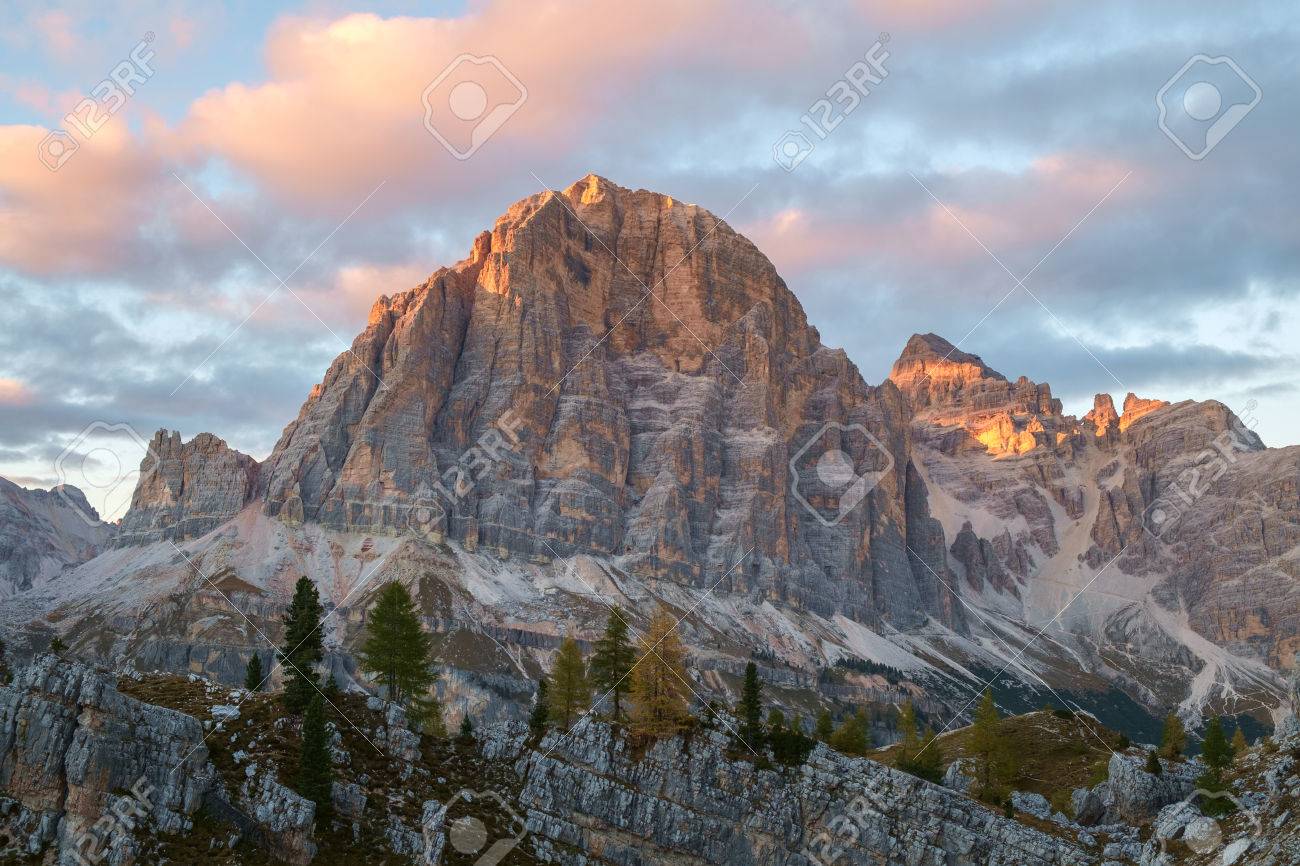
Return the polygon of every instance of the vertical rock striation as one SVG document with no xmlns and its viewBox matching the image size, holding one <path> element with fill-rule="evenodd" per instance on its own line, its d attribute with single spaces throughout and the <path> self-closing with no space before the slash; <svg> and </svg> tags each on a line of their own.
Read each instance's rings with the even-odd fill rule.
<svg viewBox="0 0 1300 866">
<path fill-rule="evenodd" d="M 40 580 L 54 576 L 64 569 L 90 559 L 100 551 L 112 533 L 112 527 L 99 521 L 97 513 L 77 488 L 65 485 L 48 490 L 29 490 L 0 477 L 0 598 L 29 589 Z"/>
<path fill-rule="evenodd" d="M 224 441 L 209 433 L 201 433 L 183 444 L 179 432 L 158 430 L 152 439 L 133 495 L 130 509 L 124 517 L 116 542 L 123 545 L 142 544 L 162 540 L 178 541 L 197 537 L 207 533 L 238 513 L 255 493 L 258 465 L 254 459 L 228 447 Z"/>
<path fill-rule="evenodd" d="M 909 478 L 911 451 L 906 400 L 892 383 L 870 388 L 843 352 L 826 348 L 770 262 L 748 241 L 705 210 L 647 191 L 632 191 L 590 175 L 562 192 L 547 192 L 519 202 L 477 239 L 470 256 L 415 288 L 377 301 L 365 332 L 332 365 L 264 464 L 258 486 L 267 512 L 289 522 L 309 521 L 340 529 L 404 532 L 416 518 L 423 533 L 511 556 L 543 559 L 580 552 L 610 557 L 632 574 L 781 601 L 818 612 L 913 626 L 931 615 L 954 625 L 953 605 L 933 571 L 945 576 L 942 533 L 928 513 L 921 479 Z M 835 500 L 815 497 L 807 509 L 792 489 L 791 459 L 812 439 L 819 455 L 829 443 L 848 454 L 854 479 L 870 473 L 875 486 L 841 515 Z M 818 520 L 811 507 L 828 508 L 837 520 Z M 816 480 L 807 467 L 795 485 Z"/>
</svg>

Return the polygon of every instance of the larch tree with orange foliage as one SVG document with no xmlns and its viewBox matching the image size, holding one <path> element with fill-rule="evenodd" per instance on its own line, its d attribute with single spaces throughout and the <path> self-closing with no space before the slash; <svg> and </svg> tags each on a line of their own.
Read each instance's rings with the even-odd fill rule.
<svg viewBox="0 0 1300 866">
<path fill-rule="evenodd" d="M 684 665 L 686 650 L 676 628 L 676 622 L 666 609 L 660 608 L 653 617 L 639 644 L 640 661 L 632 669 L 632 685 L 630 694 L 633 705 L 630 721 L 632 732 L 650 738 L 671 737 L 685 728 L 689 720 L 689 693 Z"/>
</svg>

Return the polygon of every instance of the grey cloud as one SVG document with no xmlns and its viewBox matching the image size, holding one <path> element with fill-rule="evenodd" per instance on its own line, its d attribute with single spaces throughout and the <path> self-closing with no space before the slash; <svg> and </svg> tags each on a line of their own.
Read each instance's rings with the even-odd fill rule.
<svg viewBox="0 0 1300 866">
<path fill-rule="evenodd" d="M 485 151 L 474 159 L 485 166 L 429 190 L 426 202 L 380 193 L 319 249 L 289 284 L 308 298 L 344 264 L 427 263 L 428 272 L 456 260 L 510 203 L 540 189 L 532 173 L 559 187 L 591 171 L 698 203 L 721 215 L 759 184 L 727 220 L 734 226 L 759 223 L 788 207 L 847 225 L 909 225 L 934 204 L 907 174 L 914 171 L 945 201 L 1007 213 L 1036 191 L 1022 163 L 1058 153 L 1133 167 L 1130 180 L 1045 262 L 1027 284 L 1067 325 L 1140 337 L 1131 349 L 1090 348 L 1128 387 L 1172 400 L 1213 387 L 1286 401 L 1295 391 L 1296 357 L 1286 354 L 1283 310 L 1297 310 L 1300 283 L 1294 190 L 1300 183 L 1293 65 L 1300 39 L 1287 10 L 1267 4 L 1113 4 L 996 9 L 944 30 L 906 27 L 886 4 L 856 16 L 848 5 L 802 10 L 814 36 L 801 60 L 740 70 L 707 59 L 660 70 L 597 118 L 576 118 L 573 141 L 524 154 Z M 213 220 L 200 241 L 156 223 L 131 238 L 127 265 L 109 280 L 0 281 L 0 303 L 20 326 L 0 332 L 0 374 L 22 378 L 37 395 L 33 403 L 0 412 L 0 468 L 20 454 L 52 459 L 65 439 L 101 413 L 130 422 L 146 436 L 158 427 L 215 433 L 242 450 L 264 455 L 341 346 L 282 292 L 270 316 L 252 320 L 173 397 L 169 393 L 276 283 L 251 254 L 165 173 L 156 190 L 161 209 L 185 208 L 193 220 Z M 1015 283 L 971 241 L 969 254 L 942 258 L 927 249 L 885 249 L 849 234 L 840 258 L 781 270 L 828 344 L 845 346 L 869 381 L 880 382 L 910 333 L 936 331 L 955 341 L 965 335 Z M 1205 162 L 1188 161 L 1156 128 L 1154 93 L 1188 56 L 1199 51 L 1232 54 L 1262 84 L 1265 99 Z M 963 346 L 1010 376 L 1026 374 L 1074 401 L 1120 387 L 1022 291 L 975 329 Z M 770 146 L 881 31 L 891 30 L 891 76 L 797 171 L 787 174 L 771 162 Z M 256 192 L 211 203 L 279 276 L 287 276 L 337 226 L 337 218 L 294 213 Z M 1262 339 L 1233 350 L 1181 344 L 1170 337 L 1202 312 L 1232 302 L 1257 305 Z M 1053 244 L 1029 233 L 994 250 L 1018 275 L 1027 271 Z M 138 326 L 163 310 L 198 327 L 185 337 L 156 342 Z M 321 312 L 345 340 L 364 327 L 364 313 Z M 1295 442 L 1296 417 L 1264 438 Z M 375 295 L 408 287 L 376 286 Z"/>
</svg>

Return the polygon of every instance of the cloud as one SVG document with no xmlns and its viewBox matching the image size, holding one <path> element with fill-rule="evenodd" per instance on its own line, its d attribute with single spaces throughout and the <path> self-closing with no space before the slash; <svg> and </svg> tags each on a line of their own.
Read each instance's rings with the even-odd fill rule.
<svg viewBox="0 0 1300 866">
<path fill-rule="evenodd" d="M 75 57 L 81 47 L 81 40 L 75 30 L 74 20 L 68 12 L 59 10 L 48 10 L 31 16 L 29 20 L 30 27 L 36 34 L 45 49 L 57 60 L 65 61 Z"/>
<path fill-rule="evenodd" d="M 909 333 L 938 331 L 1010 375 L 1048 381 L 1070 401 L 1120 389 L 1093 355 L 1135 391 L 1153 396 L 1243 399 L 1260 390 L 1262 433 L 1269 442 L 1299 441 L 1300 409 L 1282 384 L 1297 377 L 1292 335 L 1300 321 L 1300 255 L 1292 190 L 1300 179 L 1296 98 L 1286 86 L 1299 39 L 1286 11 L 1253 0 L 1228 19 L 1212 4 L 1184 4 L 1177 12 L 1105 1 L 1098 8 L 947 0 L 754 5 L 731 0 L 650 4 L 483 2 L 442 18 L 320 14 L 238 19 L 158 2 L 111 20 L 72 10 L 47 22 L 31 63 L 0 80 L 11 105 L 51 124 L 148 29 L 158 33 L 159 77 L 55 173 L 36 156 L 47 126 L 0 125 L 0 303 L 17 326 L 0 332 L 0 379 L 20 383 L 0 392 L 0 450 L 32 456 L 33 466 L 0 456 L 0 469 L 40 478 L 71 435 L 96 418 L 221 435 L 235 447 L 263 456 L 332 356 L 360 329 L 375 297 L 407 288 L 465 255 L 475 234 L 542 184 L 561 187 L 591 171 L 703 205 L 749 235 L 776 265 L 829 345 L 843 345 L 870 381 L 881 381 Z M 1263 102 L 1203 162 L 1188 161 L 1155 125 L 1154 92 L 1191 54 L 1224 45 L 1265 90 Z M 528 100 L 470 160 L 454 160 L 423 127 L 423 88 L 460 53 L 497 56 L 528 88 Z M 889 77 L 791 174 L 772 163 L 771 144 L 834 85 L 883 31 L 889 31 Z M 1022 289 L 953 218 L 954 214 L 1018 276 L 1052 251 Z M 53 64 L 49 59 L 62 39 L 81 40 L 77 59 Z"/>
<path fill-rule="evenodd" d="M 143 227 L 151 222 L 159 202 L 157 164 L 147 148 L 119 122 L 110 121 L 89 141 L 82 143 L 55 172 L 41 158 L 41 146 L 49 131 L 30 125 L 0 126 L 0 262 L 43 275 L 77 272 L 108 272 L 129 262 Z"/>
<path fill-rule="evenodd" d="M 799 29 L 779 12 L 753 20 L 737 3 L 667 0 L 649 17 L 633 6 L 592 1 L 566 5 L 487 3 L 458 18 L 381 18 L 372 14 L 356 14 L 333 20 L 287 18 L 273 27 L 265 52 L 268 80 L 259 84 L 233 83 L 196 99 L 178 135 L 196 157 L 213 151 L 288 201 L 345 212 L 387 178 L 381 201 L 410 203 L 432 193 L 466 193 L 474 179 L 522 153 L 537 161 L 598 131 L 607 112 L 635 97 L 640 81 L 684 65 L 729 64 L 731 74 L 767 64 L 800 48 Z M 465 52 L 498 58 L 527 89 L 526 103 L 493 137 L 490 154 L 466 164 L 451 158 L 424 128 L 424 88 Z M 720 37 L 741 20 L 752 39 L 743 45 Z M 484 67 L 459 65 L 452 76 L 474 79 Z"/>
<path fill-rule="evenodd" d="M 28 404 L 32 401 L 32 394 L 22 382 L 12 378 L 0 377 L 0 405 L 16 406 Z"/>
</svg>

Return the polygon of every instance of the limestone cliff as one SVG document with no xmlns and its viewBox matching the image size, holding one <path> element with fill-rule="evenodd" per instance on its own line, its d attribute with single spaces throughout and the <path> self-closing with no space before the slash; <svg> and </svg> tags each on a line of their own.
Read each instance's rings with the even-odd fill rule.
<svg viewBox="0 0 1300 866">
<path fill-rule="evenodd" d="M 79 489 L 65 485 L 48 490 L 29 490 L 0 477 L 0 598 L 32 588 L 33 584 L 89 559 L 101 550 L 112 532 L 112 527 L 99 521 L 97 512 L 91 507 Z"/>
<path fill-rule="evenodd" d="M 429 536 L 536 561 L 584 553 L 613 558 L 632 574 L 788 603 L 824 614 L 914 626 L 929 616 L 959 626 L 952 598 L 923 559 L 944 576 L 943 541 L 928 513 L 923 481 L 912 472 L 908 407 L 893 383 L 870 388 L 842 351 L 826 348 L 770 262 L 750 243 L 704 209 L 653 192 L 629 190 L 592 175 L 561 192 L 545 192 L 519 202 L 477 239 L 470 257 L 408 291 L 379 299 L 353 348 L 337 358 L 263 466 L 260 488 L 268 514 L 345 530 L 404 531 L 419 513 Z M 848 478 L 870 478 L 872 486 L 851 503 L 817 487 L 816 459 L 831 450 L 846 454 Z"/>
<path fill-rule="evenodd" d="M 258 463 L 252 458 L 228 447 L 224 441 L 209 433 L 202 433 L 183 443 L 179 432 L 158 430 L 150 443 L 148 455 L 143 462 L 129 511 L 124 518 L 116 540 L 120 544 L 140 544 L 160 540 L 183 540 L 205 534 L 238 513 L 255 491 Z"/>
<path fill-rule="evenodd" d="M 1208 702 L 1237 707 L 1241 692 L 1262 688 L 1278 695 L 1278 679 L 1261 666 L 1252 669 L 1197 642 L 1203 637 L 1239 656 L 1279 669 L 1289 668 L 1300 645 L 1300 607 L 1295 552 L 1300 541 L 1300 448 L 1267 449 L 1244 420 L 1217 401 L 1169 403 L 1128 393 L 1118 414 L 1109 394 L 1097 394 L 1092 410 L 1080 420 L 1064 414 L 1048 388 L 1023 378 L 1013 383 L 979 359 L 934 335 L 913 336 L 890 374 L 916 411 L 913 420 L 914 459 L 929 484 L 932 506 L 942 518 L 954 558 L 972 591 L 1010 595 L 1026 620 L 1059 616 L 1087 641 L 1096 635 L 1127 645 L 1125 653 L 1108 657 L 1152 692 L 1191 711 Z M 1191 648 L 1191 665 L 1202 673 L 1190 696 L 1171 685 L 1159 664 L 1180 661 L 1178 645 Z"/>
</svg>

